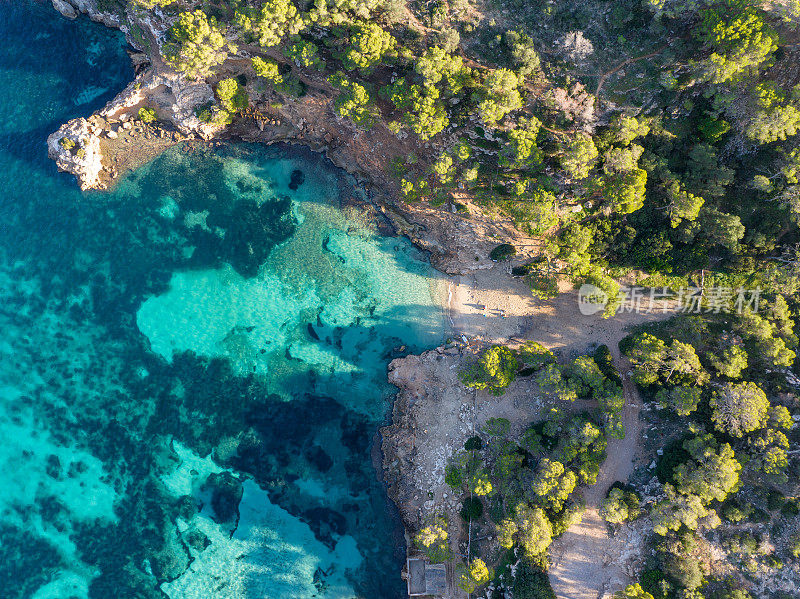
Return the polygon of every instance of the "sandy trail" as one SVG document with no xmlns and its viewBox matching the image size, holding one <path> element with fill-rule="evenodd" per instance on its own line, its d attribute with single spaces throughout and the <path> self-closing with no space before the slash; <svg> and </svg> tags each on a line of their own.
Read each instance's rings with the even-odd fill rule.
<svg viewBox="0 0 800 599">
<path fill-rule="evenodd" d="M 639 419 L 641 400 L 635 385 L 626 374 L 628 369 L 628 361 L 620 359 L 617 342 L 611 348 L 617 367 L 623 374 L 623 387 L 626 403 L 622 413 L 626 434 L 624 439 L 610 439 L 606 459 L 601 467 L 597 483 L 582 492 L 587 506 L 581 522 L 573 526 L 561 537 L 554 542 L 550 549 L 551 565 L 548 572 L 553 589 L 559 599 L 597 599 L 621 589 L 629 581 L 625 565 L 619 558 L 624 552 L 625 547 L 619 547 L 620 540 L 609 536 L 606 524 L 598 511 L 611 485 L 617 481 L 626 482 L 633 471 L 641 434 L 641 423 Z"/>
</svg>

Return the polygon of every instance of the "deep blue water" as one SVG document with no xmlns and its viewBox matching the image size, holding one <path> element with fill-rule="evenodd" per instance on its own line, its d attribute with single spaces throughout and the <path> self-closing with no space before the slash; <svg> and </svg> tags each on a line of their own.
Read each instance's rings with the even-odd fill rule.
<svg viewBox="0 0 800 599">
<path fill-rule="evenodd" d="M 440 342 L 445 326 L 433 294 L 438 280 L 422 256 L 403 239 L 381 237 L 346 199 L 360 196 L 351 179 L 314 154 L 240 144 L 216 148 L 176 147 L 124 179 L 112 192 L 83 193 L 46 158 L 45 138 L 63 122 L 99 108 L 133 77 L 122 35 L 84 20 L 65 21 L 46 3 L 0 0 L 0 326 L 0 573 L 2 598 L 251 598 L 359 597 L 385 599 L 403 596 L 401 531 L 372 461 L 375 433 L 386 417 L 393 389 L 385 383 L 385 368 L 396 347 L 420 350 Z M 288 188 L 292 171 L 302 170 L 306 180 L 295 190 Z"/>
</svg>

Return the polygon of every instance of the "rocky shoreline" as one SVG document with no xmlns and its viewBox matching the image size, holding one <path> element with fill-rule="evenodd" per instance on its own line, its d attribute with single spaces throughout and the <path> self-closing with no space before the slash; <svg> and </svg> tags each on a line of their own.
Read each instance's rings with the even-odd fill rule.
<svg viewBox="0 0 800 599">
<path fill-rule="evenodd" d="M 325 155 L 334 165 L 352 174 L 367 191 L 367 196 L 375 211 L 385 219 L 394 234 L 406 236 L 418 247 L 429 252 L 432 266 L 449 275 L 469 276 L 498 266 L 487 257 L 491 249 L 502 242 L 516 241 L 522 258 L 536 246 L 509 223 L 486 216 L 466 199 L 468 214 L 399 201 L 399 184 L 387 173 L 386 166 L 394 158 L 415 153 L 416 143 L 396 136 L 380 123 L 367 133 L 337 115 L 332 108 L 331 91 L 324 78 L 303 78 L 309 92 L 300 100 L 277 107 L 263 103 L 225 129 L 200 121 L 193 108 L 214 100 L 213 88 L 206 81 L 194 82 L 168 68 L 159 58 L 148 55 L 119 17 L 98 10 L 96 0 L 52 0 L 53 6 L 67 18 L 76 18 L 79 12 L 107 26 L 121 29 L 130 43 L 140 51 L 131 55 L 137 73 L 135 79 L 103 108 L 91 116 L 68 121 L 48 137 L 48 154 L 61 170 L 75 175 L 82 190 L 108 189 L 122 176 L 175 145 L 186 143 L 215 143 L 221 141 L 239 141 L 268 144 L 283 143 L 300 146 Z M 419 448 L 408 450 L 418 432 L 425 437 L 429 431 L 419 429 L 426 408 L 435 407 L 435 398 L 414 390 L 415 379 L 429 376 L 431 367 L 443 360 L 450 366 L 459 361 L 463 349 L 453 345 L 395 360 L 389 367 L 389 381 L 400 389 L 393 407 L 392 424 L 381 430 L 382 467 L 390 498 L 398 507 L 406 532 L 406 541 L 410 550 L 409 533 L 419 527 L 421 508 L 434 500 L 413 481 L 430 456 L 421 456 Z M 456 497 L 445 497 L 444 465 L 433 471 L 436 500 L 455 502 Z M 138 118 L 139 107 L 154 107 L 159 121 L 148 125 Z M 163 23 L 138 22 L 153 44 Z M 470 425 L 467 412 L 457 416 L 464 429 L 450 441 L 462 443 Z M 467 393 L 456 381 L 435 381 L 452 393 Z"/>
<path fill-rule="evenodd" d="M 82 190 L 107 189 L 121 176 L 159 154 L 169 147 L 181 143 L 223 140 L 300 145 L 324 154 L 331 162 L 354 176 L 368 191 L 375 208 L 386 217 L 397 234 L 406 236 L 417 246 L 430 253 L 433 266 L 447 274 L 464 274 L 493 267 L 487 254 L 494 246 L 515 239 L 522 258 L 537 244 L 516 230 L 511 222 L 486 216 L 464 196 L 467 212 L 431 207 L 423 203 L 412 204 L 399 201 L 399 182 L 386 172 L 389 162 L 414 154 L 420 162 L 414 168 L 425 169 L 430 160 L 411 139 L 397 137 L 381 122 L 366 132 L 335 113 L 332 106 L 333 90 L 322 75 L 304 75 L 300 77 L 307 86 L 307 94 L 299 100 L 281 104 L 261 102 L 227 128 L 203 122 L 195 115 L 194 108 L 214 100 L 214 91 L 206 81 L 193 81 L 172 70 L 138 41 L 119 16 L 99 11 L 96 0 L 52 0 L 55 8 L 70 19 L 81 13 L 107 26 L 122 29 L 131 45 L 139 51 L 131 55 L 138 75 L 130 84 L 102 109 L 87 118 L 77 118 L 63 125 L 48 138 L 48 153 L 60 170 L 75 174 Z M 126 15 L 140 30 L 139 34 L 152 48 L 167 24 L 131 15 Z M 146 127 L 138 118 L 138 109 L 143 106 L 154 107 L 159 121 Z M 427 144 L 430 155 L 438 150 Z"/>
</svg>

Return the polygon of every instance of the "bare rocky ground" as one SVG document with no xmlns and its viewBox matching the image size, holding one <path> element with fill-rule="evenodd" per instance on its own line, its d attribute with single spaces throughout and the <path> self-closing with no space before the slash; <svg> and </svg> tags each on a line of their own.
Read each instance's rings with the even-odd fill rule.
<svg viewBox="0 0 800 599">
<path fill-rule="evenodd" d="M 459 516 L 460 500 L 444 482 L 445 468 L 450 458 L 489 418 L 507 417 L 513 424 L 512 434 L 520 432 L 542 405 L 536 394 L 537 388 L 530 382 L 516 382 L 501 398 L 467 389 L 458 381 L 458 371 L 471 353 L 468 347 L 453 347 L 448 349 L 442 348 L 394 360 L 389 367 L 389 381 L 401 388 L 394 405 L 392 424 L 381 431 L 384 456 L 384 474 L 392 498 L 399 507 L 408 532 L 416 531 L 427 516 L 444 512 L 448 514 L 453 552 L 462 553 L 458 542 L 466 536 Z M 451 582 L 449 597 L 459 598 L 467 596 Z"/>
</svg>

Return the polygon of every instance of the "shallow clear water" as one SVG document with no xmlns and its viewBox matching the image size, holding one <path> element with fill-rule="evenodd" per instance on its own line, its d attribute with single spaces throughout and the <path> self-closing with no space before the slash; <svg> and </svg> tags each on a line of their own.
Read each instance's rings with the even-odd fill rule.
<svg viewBox="0 0 800 599">
<path fill-rule="evenodd" d="M 404 589 L 399 578 L 404 542 L 371 456 L 376 429 L 384 421 L 393 389 L 385 383 L 385 367 L 397 347 L 416 351 L 440 343 L 445 326 L 435 296 L 436 274 L 405 240 L 380 236 L 349 199 L 359 195 L 351 180 L 319 157 L 282 148 L 248 146 L 174 148 L 129 176 L 112 192 L 83 194 L 47 160 L 44 140 L 61 122 L 97 109 L 132 77 L 121 35 L 85 21 L 66 22 L 47 5 L 26 1 L 0 2 L 0 216 L 0 452 L 0 568 L 4 598 L 212 598 L 401 597 Z M 302 171 L 306 180 L 294 191 L 289 185 L 294 170 Z"/>
</svg>

